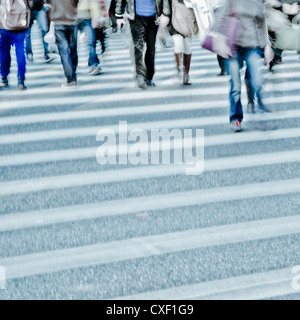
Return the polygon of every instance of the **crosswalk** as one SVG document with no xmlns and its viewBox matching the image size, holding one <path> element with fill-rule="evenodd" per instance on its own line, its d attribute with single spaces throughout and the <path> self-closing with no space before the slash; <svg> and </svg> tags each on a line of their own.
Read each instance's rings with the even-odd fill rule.
<svg viewBox="0 0 300 320">
<path fill-rule="evenodd" d="M 88 75 L 87 57 L 88 51 L 83 41 L 79 43 L 78 89 L 61 89 L 64 79 L 59 57 L 49 64 L 44 63 L 42 46 L 38 31 L 34 28 L 33 37 L 34 62 L 27 65 L 27 92 L 17 92 L 16 64 L 13 58 L 10 88 L 0 89 L 0 272 L 5 271 L 5 288 L 0 287 L 0 299 L 78 299 L 133 300 L 270 299 L 300 299 L 300 294 L 295 267 L 300 265 L 300 64 L 296 52 L 285 52 L 282 65 L 275 66 L 273 74 L 265 71 L 266 84 L 264 88 L 265 102 L 274 111 L 270 114 L 245 115 L 243 132 L 236 134 L 229 131 L 228 108 L 229 77 L 216 77 L 219 70 L 215 55 L 200 48 L 199 43 L 194 39 L 191 72 L 192 87 L 183 87 L 176 77 L 175 66 L 170 39 L 170 47 L 157 51 L 155 80 L 157 87 L 142 91 L 135 87 L 128 48 L 122 34 L 110 34 L 107 40 L 108 50 L 101 58 L 103 73 L 94 77 Z M 197 176 L 185 175 L 185 167 L 175 164 L 165 165 L 99 164 L 96 157 L 99 144 L 97 133 L 105 127 L 117 132 L 120 121 L 127 121 L 129 130 L 139 129 L 149 132 L 153 129 L 204 129 L 204 172 Z M 175 139 L 168 149 L 172 154 L 183 146 Z M 141 150 L 150 150 L 151 141 L 140 142 Z M 117 156 L 126 156 L 126 147 L 121 144 Z M 271 127 L 259 126 L 260 120 L 270 123 Z M 246 106 L 246 95 L 243 87 L 243 101 Z M 195 138 L 191 137 L 188 142 L 195 145 Z"/>
</svg>

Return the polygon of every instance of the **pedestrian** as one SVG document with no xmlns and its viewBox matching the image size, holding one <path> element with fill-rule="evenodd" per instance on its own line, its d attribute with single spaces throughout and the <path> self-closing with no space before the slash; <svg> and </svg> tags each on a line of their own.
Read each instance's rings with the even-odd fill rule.
<svg viewBox="0 0 300 320">
<path fill-rule="evenodd" d="M 261 51 L 264 50 L 265 63 L 268 64 L 273 59 L 274 55 L 269 42 L 267 29 L 266 14 L 264 0 L 226 0 L 226 3 L 222 9 L 222 12 L 216 21 L 215 28 L 216 31 L 222 33 L 226 19 L 234 13 L 235 17 L 239 20 L 241 25 L 240 29 L 240 33 L 236 41 L 236 53 L 231 53 L 231 57 L 225 60 L 227 71 L 231 77 L 230 102 L 230 122 L 232 131 L 241 131 L 241 123 L 243 119 L 243 110 L 241 102 L 241 83 L 240 70 L 241 62 L 245 62 L 249 73 L 249 83 L 253 91 L 257 98 L 258 108 L 263 112 L 268 112 L 269 110 L 263 102 L 261 93 L 263 81 L 262 69 L 263 65 L 263 60 L 261 56 Z M 230 49 L 224 45 L 219 51 L 221 56 L 223 52 L 230 52 Z"/>
<path fill-rule="evenodd" d="M 107 39 L 106 31 L 109 25 L 108 16 L 109 18 L 109 13 L 108 13 L 106 4 L 104 0 L 98 0 L 98 5 L 100 9 L 100 17 L 94 21 L 94 26 L 93 26 L 96 38 L 96 43 L 100 43 L 101 48 L 101 52 L 102 56 L 105 53 L 106 49 L 106 37 Z"/>
<path fill-rule="evenodd" d="M 89 48 L 89 55 L 88 64 L 90 68 L 89 75 L 99 75 L 101 72 L 100 60 L 99 59 L 96 52 L 96 34 L 93 26 L 96 27 L 98 26 L 98 21 L 96 21 L 100 18 L 101 12 L 100 7 L 97 0 L 79 0 L 78 5 L 77 22 L 78 32 L 84 32 L 87 40 L 87 44 Z"/>
<path fill-rule="evenodd" d="M 167 25 L 169 23 L 170 9 L 169 0 L 128 0 L 125 2 L 122 0 L 117 0 L 116 13 L 118 26 L 121 28 L 125 23 L 123 16 L 126 4 L 134 48 L 135 69 L 137 86 L 142 89 L 149 87 L 155 86 L 153 79 L 155 72 L 155 47 L 159 21 L 162 23 L 162 27 Z"/>
<path fill-rule="evenodd" d="M 6 87 L 9 85 L 8 76 L 10 72 L 11 62 L 11 47 L 14 46 L 15 48 L 18 70 L 18 88 L 21 90 L 26 90 L 25 81 L 26 66 L 25 45 L 25 39 L 30 20 L 30 10 L 28 0 L 0 0 L 0 23 L 2 26 L 1 32 L 0 47 L 1 71 L 1 86 Z M 18 17 L 16 20 L 16 12 Z"/>
<path fill-rule="evenodd" d="M 211 5 L 214 11 L 214 16 L 215 14 L 216 19 L 218 19 L 218 14 L 223 6 L 224 6 L 225 1 L 223 0 L 211 0 Z M 220 74 L 219 72 L 218 76 L 223 76 L 227 75 L 226 69 L 225 66 L 225 62 L 223 57 L 219 55 L 217 55 L 217 59 L 220 69 Z"/>
<path fill-rule="evenodd" d="M 117 0 L 111 0 L 110 6 L 109 9 L 109 15 L 111 23 L 112 28 L 112 32 L 115 33 L 118 31 L 117 19 L 115 13 L 116 8 L 116 4 Z"/>
<path fill-rule="evenodd" d="M 55 34 L 56 42 L 67 82 L 61 86 L 73 88 L 77 86 L 77 78 L 76 71 L 78 64 L 77 41 L 77 12 L 78 0 L 45 0 L 50 6 L 50 19 L 54 22 L 55 26 Z"/>
<path fill-rule="evenodd" d="M 172 10 L 174 3 L 180 3 L 186 6 L 190 9 L 192 9 L 192 5 L 190 0 L 169 0 L 170 7 L 171 11 L 171 21 L 168 27 L 169 32 L 172 37 L 174 46 L 174 51 L 176 64 L 178 75 L 181 79 L 181 75 L 183 75 L 183 85 L 191 85 L 189 74 L 191 61 L 192 52 L 191 45 L 191 36 L 185 36 L 179 33 L 175 28 L 172 23 L 177 17 L 173 14 L 173 10 Z M 181 66 L 183 61 L 183 67 Z"/>
<path fill-rule="evenodd" d="M 34 22 L 35 21 L 36 21 L 41 31 L 44 50 L 44 57 L 46 62 L 48 63 L 52 61 L 54 59 L 50 57 L 48 46 L 48 43 L 43 40 L 45 36 L 49 30 L 49 28 L 47 16 L 47 10 L 45 6 L 44 5 L 44 0 L 28 0 L 30 5 L 31 14 L 30 23 L 27 35 L 26 36 L 26 48 L 27 60 L 29 61 L 33 61 L 33 53 L 31 41 L 31 29 Z"/>
<path fill-rule="evenodd" d="M 274 66 L 282 63 L 282 56 L 283 50 L 276 47 L 276 43 L 277 37 L 278 26 L 285 24 L 286 26 L 292 24 L 299 24 L 300 20 L 300 1 L 290 0 L 267 0 L 268 10 L 272 13 L 273 9 L 277 11 L 277 16 L 271 15 L 269 16 L 273 17 L 274 21 L 270 21 L 269 30 L 269 34 L 274 43 L 273 48 L 275 55 L 274 60 L 270 64 L 269 71 L 272 71 Z M 280 16 L 280 21 L 279 19 Z"/>
</svg>

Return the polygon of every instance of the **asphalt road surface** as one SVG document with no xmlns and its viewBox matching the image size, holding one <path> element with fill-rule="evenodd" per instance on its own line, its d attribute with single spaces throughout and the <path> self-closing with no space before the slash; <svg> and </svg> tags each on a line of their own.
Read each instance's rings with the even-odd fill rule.
<svg viewBox="0 0 300 320">
<path fill-rule="evenodd" d="M 172 40 L 168 39 L 169 48 L 157 50 L 156 63 L 155 87 L 142 90 L 135 87 L 127 40 L 120 34 L 109 34 L 107 51 L 101 58 L 102 74 L 90 77 L 87 62 L 87 48 L 83 38 L 79 43 L 78 87 L 72 90 L 60 88 L 65 79 L 59 57 L 53 53 L 55 60 L 48 64 L 44 62 L 41 42 L 36 28 L 33 33 L 34 62 L 27 64 L 27 92 L 18 92 L 14 58 L 9 87 L 0 90 L 0 299 L 260 299 L 300 299 L 300 61 L 296 52 L 284 52 L 282 65 L 275 66 L 273 74 L 265 70 L 266 84 L 264 88 L 265 103 L 273 110 L 271 114 L 245 114 L 242 133 L 232 133 L 229 126 L 229 77 L 216 77 L 219 72 L 216 55 L 202 49 L 195 38 L 194 43 L 191 70 L 192 87 L 183 87 L 176 77 Z M 129 130 L 149 133 L 155 129 L 178 130 L 183 133 L 185 129 L 204 129 L 204 172 L 197 175 L 186 175 L 184 164 L 159 165 L 127 163 L 98 164 L 97 151 L 101 144 L 96 135 L 102 128 L 117 132 L 120 121 L 126 122 Z M 179 148 L 176 142 L 171 148 L 171 156 Z M 245 89 L 243 85 L 243 102 L 246 107 Z M 150 139 L 141 145 L 145 147 L 151 143 Z"/>
</svg>

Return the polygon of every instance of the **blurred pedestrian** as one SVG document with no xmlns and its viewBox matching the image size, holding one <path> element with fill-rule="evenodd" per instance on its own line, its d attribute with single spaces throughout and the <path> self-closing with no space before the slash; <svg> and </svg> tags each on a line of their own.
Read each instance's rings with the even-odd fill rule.
<svg viewBox="0 0 300 320">
<path fill-rule="evenodd" d="M 225 27 L 226 18 L 230 16 L 234 13 L 236 18 L 240 21 L 241 25 L 240 29 L 240 33 L 236 41 L 236 53 L 231 53 L 231 57 L 225 61 L 226 68 L 231 77 L 230 102 L 230 122 L 232 131 L 241 131 L 241 123 L 243 119 L 243 110 L 241 102 L 241 83 L 240 70 L 241 62 L 245 62 L 249 73 L 249 83 L 253 92 L 257 96 L 258 108 L 263 112 L 267 112 L 270 110 L 263 104 L 261 93 L 263 81 L 262 69 L 263 63 L 261 56 L 261 50 L 264 50 L 265 63 L 268 64 L 273 59 L 272 50 L 269 42 L 267 29 L 266 14 L 264 0 L 227 0 L 223 8 L 215 27 L 216 32 L 222 32 Z M 224 52 L 230 52 L 230 48 L 225 45 L 219 49 L 220 55 Z"/>
<path fill-rule="evenodd" d="M 115 33 L 118 31 L 117 19 L 115 13 L 116 8 L 116 4 L 117 0 L 111 0 L 110 6 L 109 9 L 109 15 L 111 23 L 112 28 L 112 32 Z"/>
<path fill-rule="evenodd" d="M 77 86 L 77 78 L 76 71 L 78 64 L 77 41 L 77 12 L 78 0 L 45 0 L 50 6 L 50 19 L 54 22 L 55 26 L 55 34 L 56 42 L 64 71 L 67 82 L 61 86 L 63 87 L 68 87 L 72 88 Z"/>
<path fill-rule="evenodd" d="M 94 28 L 98 26 L 98 20 L 101 14 L 100 7 L 97 0 L 79 0 L 78 7 L 77 19 L 77 23 L 78 31 L 84 33 L 86 38 L 89 51 L 89 55 L 88 64 L 90 67 L 89 75 L 99 75 L 101 72 L 100 60 L 99 59 L 96 52 L 96 34 Z"/>
<path fill-rule="evenodd" d="M 123 0 L 118 0 L 116 7 L 116 14 L 118 26 L 121 28 L 125 23 L 123 16 L 126 4 L 128 14 L 134 48 L 135 68 L 137 86 L 142 89 L 153 86 L 155 86 L 153 79 L 155 72 L 155 47 L 159 21 L 164 21 L 170 14 L 169 0 L 127 0 L 125 4 Z M 169 21 L 166 23 L 163 27 L 167 25 Z"/>
<path fill-rule="evenodd" d="M 108 29 L 109 25 L 109 13 L 108 13 L 106 4 L 104 0 L 98 0 L 98 5 L 100 9 L 100 17 L 94 21 L 94 25 L 93 26 L 96 38 L 96 43 L 100 43 L 101 48 L 101 52 L 102 56 L 105 53 L 106 49 L 106 37 L 107 39 L 106 30 Z"/>
<path fill-rule="evenodd" d="M 0 0 L 0 23 L 2 26 L 0 44 L 1 72 L 1 86 L 6 87 L 9 85 L 8 80 L 8 76 L 10 72 L 11 62 L 11 47 L 15 46 L 16 57 L 18 69 L 18 88 L 21 90 L 26 90 L 25 81 L 26 66 L 25 45 L 25 38 L 28 31 L 30 20 L 30 10 L 28 0 Z M 16 12 L 17 14 L 17 20 L 16 17 Z"/>
<path fill-rule="evenodd" d="M 183 35 L 176 30 L 172 22 L 178 17 L 173 14 L 173 7 L 174 3 L 180 3 L 184 5 L 190 9 L 192 9 L 192 5 L 190 0 L 169 0 L 171 12 L 171 22 L 168 27 L 169 32 L 172 37 L 174 45 L 174 50 L 176 65 L 179 78 L 183 74 L 183 85 L 191 85 L 189 74 L 191 61 L 192 52 L 191 45 L 191 38 L 192 34 L 188 36 Z M 185 18 L 188 19 L 187 15 Z"/>
<path fill-rule="evenodd" d="M 30 5 L 31 14 L 30 23 L 27 35 L 26 36 L 26 48 L 27 60 L 29 61 L 33 61 L 33 53 L 31 41 L 31 29 L 34 22 L 35 21 L 36 21 L 41 31 L 44 51 L 44 57 L 46 62 L 48 63 L 52 61 L 54 59 L 49 55 L 48 43 L 43 40 L 45 36 L 49 30 L 49 28 L 47 16 L 47 10 L 45 6 L 44 8 L 44 0 L 28 0 Z"/>
<path fill-rule="evenodd" d="M 215 19 L 218 19 L 218 15 L 222 7 L 224 6 L 225 0 L 211 0 L 211 5 L 214 11 Z M 217 59 L 220 69 L 220 74 L 219 72 L 218 76 L 223 76 L 227 75 L 226 69 L 225 66 L 225 62 L 223 57 L 219 55 L 217 55 Z"/>
</svg>

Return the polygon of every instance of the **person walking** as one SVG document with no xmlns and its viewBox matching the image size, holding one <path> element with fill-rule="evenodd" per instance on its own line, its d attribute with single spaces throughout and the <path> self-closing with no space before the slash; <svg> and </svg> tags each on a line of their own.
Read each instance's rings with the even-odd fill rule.
<svg viewBox="0 0 300 320">
<path fill-rule="evenodd" d="M 96 50 L 96 34 L 94 28 L 96 28 L 98 24 L 98 20 L 101 15 L 100 7 L 98 1 L 99 0 L 79 0 L 78 5 L 77 22 L 78 32 L 84 32 L 87 40 L 87 44 L 89 48 L 89 55 L 88 64 L 90 67 L 89 75 L 99 75 L 101 72 L 100 61 L 97 55 Z"/>
<path fill-rule="evenodd" d="M 191 37 L 186 37 L 178 32 L 173 26 L 172 22 L 175 17 L 173 17 L 173 13 L 172 8 L 175 2 L 177 2 L 187 6 L 189 9 L 193 9 L 190 0 L 169 0 L 171 11 L 171 22 L 168 27 L 169 32 L 172 37 L 174 45 L 174 51 L 176 64 L 178 75 L 180 79 L 183 74 L 183 85 L 191 85 L 189 74 L 191 61 L 192 52 L 191 45 Z"/>
<path fill-rule="evenodd" d="M 44 41 L 44 37 L 45 37 L 49 29 L 49 27 L 47 17 L 47 10 L 45 6 L 44 8 L 44 0 L 29 0 L 30 7 L 31 13 L 30 23 L 27 35 L 26 36 L 26 48 L 27 60 L 29 61 L 33 61 L 33 53 L 31 41 L 31 29 L 34 22 L 35 21 L 36 21 L 41 31 L 44 50 L 44 57 L 46 62 L 48 63 L 52 61 L 54 59 L 49 55 L 48 43 Z"/>
<path fill-rule="evenodd" d="M 134 48 L 135 68 L 137 86 L 142 89 L 153 86 L 155 86 L 153 79 L 155 72 L 155 46 L 159 22 L 161 22 L 162 27 L 166 26 L 169 22 L 170 10 L 169 0 L 128 0 L 125 2 L 122 0 L 117 0 L 116 9 L 117 24 L 121 29 L 125 23 L 123 16 L 126 4 L 130 26 Z M 144 48 L 146 46 L 146 50 L 144 53 Z"/>
<path fill-rule="evenodd" d="M 21 90 L 26 90 L 25 81 L 26 66 L 25 45 L 25 38 L 27 33 L 30 20 L 30 10 L 28 0 L 0 0 L 0 23 L 3 29 L 1 29 L 0 47 L 1 71 L 1 86 L 6 87 L 9 85 L 8 76 L 10 72 L 11 62 L 11 47 L 15 46 L 16 57 L 18 69 L 18 88 Z M 15 13 L 18 12 L 18 19 L 15 19 Z"/>
<path fill-rule="evenodd" d="M 225 2 L 225 0 L 211 0 L 211 5 L 214 11 L 214 16 L 215 14 L 216 19 L 218 19 L 218 14 Z M 220 69 L 220 74 L 219 72 L 218 76 L 223 76 L 227 75 L 226 69 L 225 66 L 225 62 L 223 57 L 219 55 L 217 55 L 217 59 Z"/>
<path fill-rule="evenodd" d="M 237 132 L 242 130 L 241 125 L 243 118 L 243 108 L 241 102 L 241 80 L 240 71 L 241 63 L 246 63 L 249 83 L 253 93 L 257 98 L 258 107 L 262 112 L 266 112 L 270 111 L 263 102 L 261 93 L 263 81 L 262 69 L 263 61 L 261 51 L 264 51 L 265 64 L 269 64 L 272 60 L 274 56 L 268 37 L 268 33 L 264 0 L 227 0 L 215 25 L 215 31 L 222 33 L 226 19 L 234 13 L 235 17 L 239 20 L 241 25 L 240 29 L 240 33 L 236 41 L 236 53 L 231 53 L 231 57 L 225 60 L 226 69 L 231 77 L 230 102 L 230 124 L 233 131 Z M 229 46 L 223 45 L 219 50 L 220 56 L 225 52 L 230 52 Z"/>
<path fill-rule="evenodd" d="M 78 64 L 77 41 L 77 12 L 78 0 L 46 0 L 46 3 L 50 5 L 50 19 L 54 22 L 55 26 L 55 34 L 56 42 L 64 71 L 65 76 L 67 80 L 66 84 L 63 84 L 62 87 L 77 87 L 77 78 L 76 71 Z"/>
</svg>

